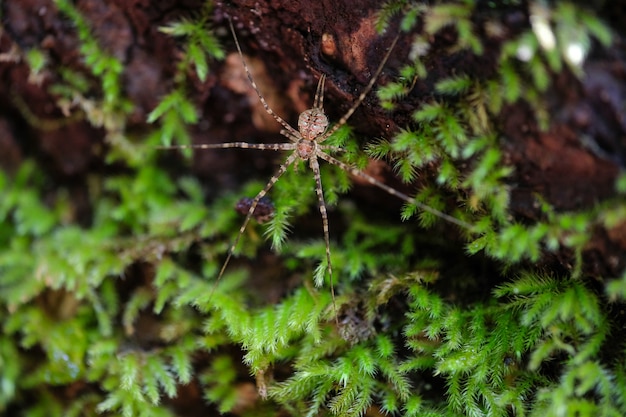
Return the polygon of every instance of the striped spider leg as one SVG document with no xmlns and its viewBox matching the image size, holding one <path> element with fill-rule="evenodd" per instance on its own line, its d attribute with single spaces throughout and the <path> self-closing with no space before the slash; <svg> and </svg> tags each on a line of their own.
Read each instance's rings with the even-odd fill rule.
<svg viewBox="0 0 626 417">
<path fill-rule="evenodd" d="M 247 211 L 245 219 L 231 245 L 212 290 L 214 292 L 230 261 L 240 239 L 260 202 L 291 165 L 300 160 L 307 161 L 314 175 L 316 191 L 322 222 L 326 256 L 335 321 L 339 327 L 332 272 L 328 217 L 321 179 L 319 159 L 322 159 L 357 177 L 361 178 L 392 195 L 450 222 L 465 228 L 471 228 L 472 226 L 449 215 L 423 204 L 383 183 L 356 168 L 338 160 L 329 154 L 330 151 L 342 151 L 340 147 L 322 144 L 323 142 L 344 125 L 362 103 L 373 87 L 397 42 L 399 35 L 396 36 L 372 77 L 355 102 L 336 124 L 329 129 L 329 121 L 323 109 L 324 88 L 326 76 L 322 75 L 319 80 L 315 94 L 313 107 L 300 114 L 298 121 L 298 131 L 291 126 L 271 109 L 256 84 L 245 61 L 232 21 L 229 19 L 230 29 L 247 76 L 260 101 L 265 109 L 283 128 L 280 133 L 287 138 L 290 142 L 270 144 L 258 144 L 243 142 L 164 147 L 160 149 L 182 148 L 213 149 L 235 148 L 280 151 L 291 151 L 291 153 L 264 187 L 252 200 Z"/>
</svg>

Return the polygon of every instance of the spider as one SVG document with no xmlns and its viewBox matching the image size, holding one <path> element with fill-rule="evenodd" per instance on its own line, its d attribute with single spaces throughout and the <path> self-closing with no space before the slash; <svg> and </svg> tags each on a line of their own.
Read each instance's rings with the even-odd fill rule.
<svg viewBox="0 0 626 417">
<path fill-rule="evenodd" d="M 280 132 L 290 142 L 269 144 L 237 142 L 166 147 L 160 149 L 184 148 L 207 149 L 222 149 L 231 148 L 287 151 L 291 152 L 262 190 L 250 201 L 246 202 L 246 216 L 236 236 L 231 244 L 212 291 L 215 291 L 217 284 L 222 277 L 243 234 L 258 206 L 263 205 L 264 197 L 287 170 L 292 165 L 298 161 L 307 161 L 313 173 L 315 181 L 315 189 L 322 221 L 326 257 L 335 321 L 339 328 L 332 271 L 328 216 L 321 178 L 319 160 L 323 160 L 338 167 L 352 175 L 358 177 L 396 197 L 417 206 L 421 209 L 463 228 L 472 229 L 472 225 L 417 201 L 405 194 L 383 183 L 356 168 L 333 157 L 330 153 L 342 151 L 341 147 L 323 144 L 325 141 L 347 122 L 371 90 L 398 41 L 399 33 L 394 39 L 369 82 L 352 105 L 336 124 L 329 128 L 329 121 L 323 109 L 324 89 L 326 76 L 322 73 L 317 85 L 313 106 L 299 115 L 297 130 L 272 110 L 266 101 L 252 76 L 244 57 L 231 19 L 229 17 L 229 26 L 248 79 L 264 108 L 283 128 Z"/>
</svg>

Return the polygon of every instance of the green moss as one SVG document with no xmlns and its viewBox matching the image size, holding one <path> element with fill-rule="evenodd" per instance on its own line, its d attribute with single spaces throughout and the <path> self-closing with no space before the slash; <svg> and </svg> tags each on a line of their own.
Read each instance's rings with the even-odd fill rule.
<svg viewBox="0 0 626 417">
<path fill-rule="evenodd" d="M 287 236 L 307 213 L 317 213 L 312 177 L 305 167 L 286 173 L 271 194 L 278 213 L 267 226 L 250 224 L 237 251 L 241 259 L 252 260 L 266 247 L 264 232 L 280 255 L 280 274 L 243 263 L 229 268 L 217 288 L 213 282 L 242 219 L 232 211 L 233 202 L 264 187 L 258 180 L 206 203 L 202 186 L 193 177 L 174 178 L 158 163 L 156 143 L 189 142 L 188 128 L 199 117 L 188 92 L 188 73 L 204 81 L 213 60 L 224 56 L 208 25 L 209 7 L 191 19 L 168 25 L 163 31 L 182 38 L 183 51 L 174 86 L 148 117 L 153 126 L 144 149 L 132 144 L 124 128 L 129 106 L 120 89 L 121 64 L 103 52 L 89 30 L 89 25 L 69 2 L 58 0 L 58 7 L 74 23 L 89 72 L 101 82 L 101 90 L 89 97 L 85 77 L 67 72 L 53 90 L 66 98 L 79 97 L 96 105 L 86 119 L 105 128 L 116 164 L 125 163 L 124 172 L 93 180 L 90 188 L 93 217 L 88 227 L 75 222 L 67 189 L 49 190 L 49 179 L 32 163 L 24 163 L 15 175 L 0 174 L 0 412 L 19 410 L 24 415 L 72 416 L 77 415 L 177 416 L 175 400 L 187 388 L 201 392 L 202 401 L 226 412 L 239 406 L 241 384 L 254 382 L 266 400 L 243 412 L 244 416 L 272 414 L 360 416 L 369 411 L 411 416 L 624 415 L 626 410 L 625 340 L 616 330 L 622 325 L 609 302 L 623 303 L 626 298 L 626 276 L 590 280 L 583 275 L 582 254 L 595 227 L 611 228 L 625 221 L 623 176 L 617 182 L 618 197 L 584 212 L 558 213 L 544 203 L 544 220 L 531 225 L 514 222 L 508 212 L 510 167 L 505 164 L 497 130 L 490 122 L 505 102 L 524 100 L 539 109 L 553 72 L 562 68 L 563 56 L 544 55 L 521 66 L 512 56 L 521 43 L 535 42 L 530 31 L 504 44 L 496 77 L 480 81 L 463 74 L 436 81 L 432 99 L 413 111 L 411 122 L 390 139 L 367 145 L 369 156 L 388 159 L 403 182 L 414 183 L 428 164 L 439 163 L 438 175 L 416 192 L 415 199 L 472 224 L 465 247 L 447 237 L 439 219 L 409 203 L 399 214 L 406 222 L 401 226 L 373 218 L 342 194 L 351 185 L 348 175 L 332 166 L 323 168 L 325 195 L 346 230 L 332 234 L 332 257 L 342 328 L 335 328 L 321 229 L 314 239 Z M 469 1 L 431 6 L 391 0 L 381 9 L 381 29 L 391 15 L 402 13 L 405 32 L 425 18 L 424 39 L 452 25 L 462 36 L 449 52 L 468 50 L 480 54 L 484 48 L 472 24 L 474 4 Z M 557 7 L 552 16 L 560 31 L 581 30 L 607 44 L 610 32 L 590 14 L 570 5 Z M 426 70 L 421 56 L 402 70 L 402 78 L 379 93 L 389 107 L 403 99 Z M 541 271 L 519 265 L 559 250 L 572 251 L 571 272 Z M 367 162 L 347 127 L 330 139 L 348 150 L 342 158 L 363 168 Z M 268 274 L 284 288 L 286 275 L 293 278 L 293 288 L 268 301 L 257 285 Z M 46 60 L 31 52 L 32 71 L 40 71 Z M 503 272 L 489 265 L 497 260 Z"/>
</svg>

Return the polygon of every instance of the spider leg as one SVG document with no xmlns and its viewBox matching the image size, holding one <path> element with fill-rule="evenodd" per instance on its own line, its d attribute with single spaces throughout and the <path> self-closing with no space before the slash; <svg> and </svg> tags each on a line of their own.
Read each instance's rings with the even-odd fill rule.
<svg viewBox="0 0 626 417">
<path fill-rule="evenodd" d="M 318 145 L 318 148 L 322 150 L 329 150 L 333 152 L 345 152 L 347 151 L 343 148 L 339 146 L 329 145 Z"/>
<path fill-rule="evenodd" d="M 330 129 L 316 141 L 321 143 L 338 130 L 341 126 L 345 124 L 355 111 L 361 104 L 372 88 L 391 54 L 399 38 L 400 33 L 398 33 L 394 39 L 383 59 L 376 70 L 370 81 L 352 106 L 340 120 Z"/>
<path fill-rule="evenodd" d="M 217 285 L 222 277 L 227 267 L 236 247 L 248 224 L 259 202 L 269 191 L 278 180 L 286 171 L 290 165 L 294 163 L 298 159 L 298 155 L 294 151 L 279 168 L 266 185 L 254 198 L 249 208 L 245 219 L 239 230 L 237 235 L 230 247 L 225 261 L 221 269 L 209 296 L 209 300 L 210 300 L 217 287 Z"/>
<path fill-rule="evenodd" d="M 322 218 L 323 230 L 325 245 L 330 285 L 333 307 L 337 328 L 339 328 L 338 315 L 335 296 L 332 272 L 331 255 L 330 249 L 329 226 L 326 205 L 324 200 L 320 169 L 319 163 L 316 156 L 314 154 L 309 160 L 310 166 L 314 174 L 316 185 L 315 189 L 318 199 L 319 210 Z"/>
<path fill-rule="evenodd" d="M 229 143 L 208 144 L 186 145 L 164 146 L 158 146 L 157 149 L 173 150 L 176 149 L 221 149 L 234 148 L 247 149 L 270 150 L 276 151 L 295 150 L 297 144 L 293 143 L 280 143 L 270 144 L 258 143 L 236 142 L 227 142 Z"/>
<path fill-rule="evenodd" d="M 294 137 L 298 135 L 297 131 L 292 127 L 283 119 L 274 112 L 269 106 L 262 95 L 251 74 L 248 66 L 245 60 L 231 19 L 228 18 L 230 29 L 232 33 L 233 37 L 243 65 L 248 78 L 253 88 L 256 92 L 263 106 L 268 114 L 269 114 L 288 131 L 294 135 Z"/>
<path fill-rule="evenodd" d="M 337 166 L 355 176 L 363 179 L 367 181 L 371 184 L 383 190 L 392 195 L 418 207 L 422 210 L 430 213 L 438 217 L 463 228 L 471 231 L 475 229 L 473 225 L 433 208 L 414 199 L 377 180 L 373 177 L 323 152 L 318 152 L 317 155 L 328 162 Z"/>
<path fill-rule="evenodd" d="M 284 129 L 283 128 L 280 132 L 280 134 L 286 137 L 293 142 L 298 142 L 302 137 L 299 132 L 296 134 L 292 134 L 291 132 Z"/>
</svg>

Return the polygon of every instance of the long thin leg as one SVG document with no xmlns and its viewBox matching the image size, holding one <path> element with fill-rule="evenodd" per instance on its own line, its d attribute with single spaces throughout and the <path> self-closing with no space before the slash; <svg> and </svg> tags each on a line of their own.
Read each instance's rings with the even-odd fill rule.
<svg viewBox="0 0 626 417">
<path fill-rule="evenodd" d="M 316 156 L 312 156 L 309 160 L 310 166 L 314 174 L 316 184 L 316 188 L 315 188 L 318 199 L 319 210 L 322 218 L 323 231 L 325 242 L 326 255 L 329 275 L 331 292 L 333 307 L 337 328 L 339 328 L 338 315 L 336 304 L 333 280 L 330 248 L 329 227 L 326 205 L 324 200 L 320 169 L 318 161 Z"/>
<path fill-rule="evenodd" d="M 284 129 L 280 129 L 280 134 L 286 137 L 293 142 L 298 142 L 302 137 L 299 132 L 297 135 L 292 134 L 291 132 Z"/>
<path fill-rule="evenodd" d="M 333 152 L 346 152 L 346 149 L 343 148 L 339 146 L 331 145 L 318 145 L 318 149 L 325 150 L 329 150 Z"/>
<path fill-rule="evenodd" d="M 261 93 L 252 76 L 245 60 L 231 19 L 228 19 L 231 31 L 238 51 L 248 78 L 252 86 L 256 92 L 263 106 L 268 114 L 269 114 L 287 130 L 293 134 L 294 136 L 298 136 L 298 132 L 272 110 L 267 103 Z"/>
<path fill-rule="evenodd" d="M 337 123 L 316 141 L 321 143 L 335 132 L 343 125 L 344 125 L 363 101 L 372 88 L 386 63 L 398 40 L 400 33 L 397 34 L 392 43 L 380 64 L 368 84 L 359 96 L 355 103 Z"/>
<path fill-rule="evenodd" d="M 251 149 L 266 150 L 279 151 L 296 150 L 296 143 L 286 143 L 266 144 L 258 143 L 236 142 L 227 142 L 229 143 L 207 144 L 185 145 L 163 146 L 158 146 L 157 149 L 165 150 L 188 149 L 223 149 L 232 148 Z"/>
<path fill-rule="evenodd" d="M 428 212 L 449 222 L 469 230 L 474 230 L 474 226 L 468 223 L 435 209 L 412 198 L 377 180 L 373 177 L 323 152 L 318 152 L 317 155 L 328 162 L 337 166 L 353 175 L 364 179 L 373 185 L 384 190 L 388 193 L 409 203 L 414 204 L 422 210 Z"/>
<path fill-rule="evenodd" d="M 217 287 L 217 286 L 227 267 L 236 247 L 248 224 L 259 202 L 269 191 L 272 187 L 285 172 L 291 164 L 298 159 L 298 155 L 294 151 L 280 167 L 275 174 L 266 185 L 254 198 L 249 208 L 245 219 L 236 237 L 230 247 L 225 261 L 221 269 L 209 296 L 209 300 L 210 300 Z"/>
</svg>

